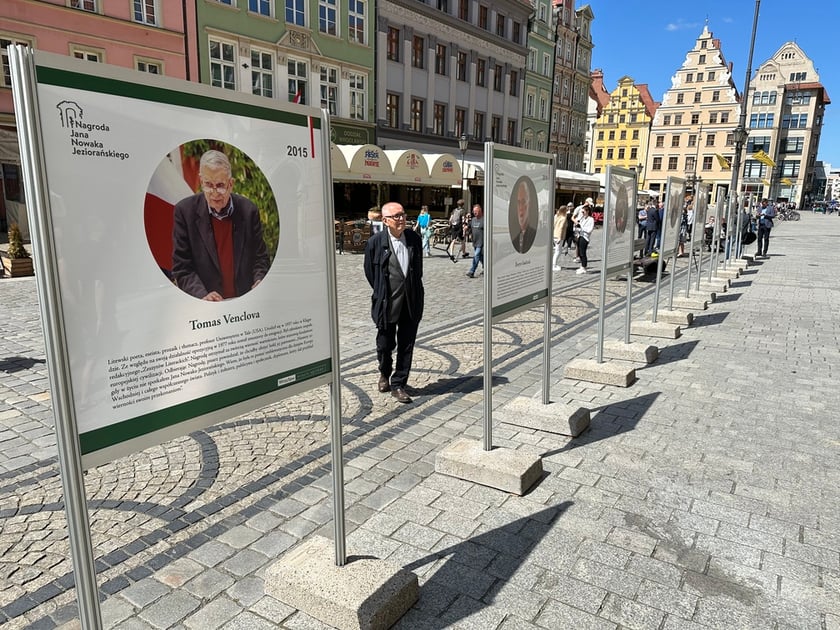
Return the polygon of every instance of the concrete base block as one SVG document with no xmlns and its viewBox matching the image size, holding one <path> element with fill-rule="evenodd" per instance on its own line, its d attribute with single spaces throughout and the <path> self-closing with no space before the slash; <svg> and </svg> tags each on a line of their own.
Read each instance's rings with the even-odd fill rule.
<svg viewBox="0 0 840 630">
<path fill-rule="evenodd" d="M 437 453 L 435 461 L 435 472 L 459 478 L 522 496 L 542 475 L 542 460 L 531 454 L 504 448 L 496 448 L 487 452 L 480 441 L 462 438 Z"/>
<path fill-rule="evenodd" d="M 520 396 L 513 399 L 502 407 L 494 411 L 494 420 L 517 426 L 558 434 L 576 437 L 582 433 L 590 424 L 590 414 L 589 410 L 578 405 L 561 402 L 551 402 L 544 404 L 539 400 Z"/>
<path fill-rule="evenodd" d="M 740 271 L 732 266 L 729 266 L 725 269 L 720 268 L 715 272 L 717 277 L 731 280 L 736 279 L 740 276 Z"/>
<path fill-rule="evenodd" d="M 681 330 L 679 325 L 670 324 L 660 321 L 655 322 L 647 321 L 637 321 L 631 322 L 631 335 L 673 339 L 679 338 L 681 334 Z"/>
<path fill-rule="evenodd" d="M 621 360 L 638 362 L 648 364 L 652 363 L 658 358 L 659 350 L 657 346 L 641 343 L 627 343 L 617 340 L 605 340 L 603 347 L 603 356 L 607 358 Z"/>
<path fill-rule="evenodd" d="M 564 371 L 564 377 L 588 382 L 627 387 L 636 380 L 635 369 L 625 364 L 614 362 L 599 362 L 588 359 L 575 359 L 566 364 Z"/>
<path fill-rule="evenodd" d="M 672 303 L 673 308 L 677 309 L 692 310 L 706 310 L 709 302 L 713 302 L 715 298 L 715 294 L 704 294 L 696 293 L 690 297 L 680 296 L 675 296 Z"/>
<path fill-rule="evenodd" d="M 288 552 L 268 568 L 265 575 L 265 590 L 267 594 L 315 618 L 332 627 L 357 630 L 374 630 L 391 628 L 413 605 L 419 597 L 418 579 L 415 574 L 381 560 L 368 558 L 352 559 L 343 567 L 335 566 L 334 542 L 321 536 L 313 536 Z"/>
<path fill-rule="evenodd" d="M 723 293 L 727 291 L 728 285 L 722 282 L 713 282 L 701 281 L 699 287 L 700 292 L 719 293 Z"/>
<path fill-rule="evenodd" d="M 712 277 L 711 282 L 713 285 L 718 283 L 723 285 L 723 286 L 728 288 L 731 285 L 732 279 L 727 277 L 721 276 L 718 272 L 714 272 L 717 274 Z"/>
<path fill-rule="evenodd" d="M 676 324 L 682 326 L 689 326 L 693 322 L 694 314 L 685 310 L 670 310 L 666 308 L 659 308 L 657 311 L 657 322 L 662 322 L 670 324 Z M 644 314 L 644 318 L 650 320 L 652 317 L 652 311 L 649 311 Z"/>
</svg>

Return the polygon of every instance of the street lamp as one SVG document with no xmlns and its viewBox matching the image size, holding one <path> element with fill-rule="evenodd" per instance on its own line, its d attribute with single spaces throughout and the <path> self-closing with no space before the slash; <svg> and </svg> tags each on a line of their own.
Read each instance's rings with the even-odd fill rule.
<svg viewBox="0 0 840 630">
<path fill-rule="evenodd" d="M 643 183 L 644 183 L 642 176 L 644 168 L 644 163 L 639 163 L 636 168 L 636 171 L 638 175 L 637 179 L 638 179 L 637 187 L 640 191 L 644 189 Z"/>
<path fill-rule="evenodd" d="M 465 154 L 468 148 L 469 141 L 466 135 L 462 134 L 458 141 L 461 154 L 461 161 L 462 179 L 461 183 L 462 195 L 461 195 L 465 202 L 465 207 L 469 208 L 469 203 L 466 183 L 465 160 Z"/>
</svg>

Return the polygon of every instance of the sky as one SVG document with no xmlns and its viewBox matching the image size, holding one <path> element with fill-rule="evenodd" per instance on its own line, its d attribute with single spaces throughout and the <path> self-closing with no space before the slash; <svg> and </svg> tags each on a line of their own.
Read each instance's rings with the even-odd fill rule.
<svg viewBox="0 0 840 630">
<path fill-rule="evenodd" d="M 707 23 L 714 37 L 720 40 L 724 60 L 733 64 L 733 78 L 739 94 L 743 91 L 756 5 L 755 0 L 707 0 L 695 3 L 677 2 L 673 0 L 590 0 L 589 5 L 593 12 L 592 35 L 594 46 L 591 68 L 603 70 L 606 90 L 613 91 L 621 77 L 627 75 L 637 83 L 647 83 L 653 99 L 661 102 L 665 92 L 671 87 L 671 78 L 679 69 Z M 840 39 L 836 31 L 840 25 L 840 1 L 802 0 L 798 2 L 779 0 L 760 0 L 752 67 L 753 71 L 770 58 L 788 41 L 794 41 L 812 61 L 832 103 L 826 106 L 823 129 L 817 158 L 840 169 L 840 66 L 837 62 Z M 576 0 L 576 9 L 587 4 L 582 0 Z"/>
</svg>

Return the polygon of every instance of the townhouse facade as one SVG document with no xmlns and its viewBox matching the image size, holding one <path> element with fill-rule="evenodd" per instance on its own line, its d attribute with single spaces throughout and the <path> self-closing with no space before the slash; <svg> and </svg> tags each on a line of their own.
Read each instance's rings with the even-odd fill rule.
<svg viewBox="0 0 840 630">
<path fill-rule="evenodd" d="M 525 72 L 525 82 L 522 118 L 522 138 L 521 143 L 524 148 L 543 152 L 548 151 L 549 141 L 555 49 L 555 35 L 554 18 L 550 0 L 530 0 L 533 12 L 529 20 L 527 66 Z"/>
<path fill-rule="evenodd" d="M 822 185 L 818 184 L 816 174 L 817 156 L 826 106 L 830 104 L 830 99 L 811 60 L 795 42 L 787 42 L 769 59 L 761 64 L 751 81 L 747 98 L 747 120 L 749 129 L 741 190 L 760 198 L 766 197 L 778 201 L 796 203 L 797 207 L 809 204 L 821 194 Z M 755 159 L 754 154 L 762 150 L 775 165 Z"/>
<path fill-rule="evenodd" d="M 549 149 L 557 158 L 557 168 L 574 171 L 582 171 L 586 153 L 586 139 L 590 81 L 590 68 L 593 46 L 591 26 L 595 16 L 589 4 L 575 9 L 573 0 L 554 0 L 553 6 L 556 29 L 556 46 L 552 105 L 551 134 Z"/>
<path fill-rule="evenodd" d="M 623 76 L 618 81 L 617 86 L 609 95 L 607 104 L 603 107 L 594 127 L 595 139 L 595 154 L 592 167 L 594 173 L 606 172 L 607 165 L 614 165 L 639 172 L 639 187 L 644 188 L 644 169 L 649 144 L 651 124 L 656 112 L 658 105 L 653 99 L 646 84 L 637 84 L 630 76 Z"/>
<path fill-rule="evenodd" d="M 651 139 L 644 170 L 644 181 L 648 189 L 661 194 L 665 192 L 668 177 L 673 176 L 686 179 L 686 194 L 693 195 L 699 183 L 710 185 L 710 202 L 728 194 L 732 174 L 729 166 L 734 156 L 734 131 L 740 116 L 741 99 L 734 82 L 731 65 L 725 59 L 719 41 L 705 25 L 702 32 L 686 55 L 684 63 L 672 77 L 672 86 L 665 94 L 654 115 L 650 133 Z"/>
</svg>

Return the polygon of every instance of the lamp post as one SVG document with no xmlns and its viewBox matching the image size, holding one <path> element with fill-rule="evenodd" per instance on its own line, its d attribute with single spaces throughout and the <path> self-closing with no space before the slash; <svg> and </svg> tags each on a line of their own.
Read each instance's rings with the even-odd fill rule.
<svg viewBox="0 0 840 630">
<path fill-rule="evenodd" d="M 746 127 L 748 95 L 756 33 L 759 13 L 760 0 L 756 0 L 748 59 L 745 77 L 744 88 L 742 92 L 742 105 L 738 124 L 733 134 L 735 143 L 735 153 L 732 165 L 732 174 L 729 196 L 731 208 L 738 195 L 738 181 L 741 159 L 741 153 L 749 133 Z M 738 211 L 736 221 L 736 256 L 740 255 L 741 223 L 743 212 Z"/>
<path fill-rule="evenodd" d="M 644 163 L 639 163 L 636 168 L 637 173 L 638 177 L 637 190 L 644 190 L 644 181 L 642 176 L 644 168 Z"/>
<path fill-rule="evenodd" d="M 465 154 L 468 148 L 468 139 L 466 135 L 462 134 L 458 141 L 461 154 L 461 168 L 462 172 L 461 191 L 461 196 L 464 200 L 466 209 L 470 207 L 468 189 L 466 185 L 465 158 Z"/>
</svg>

